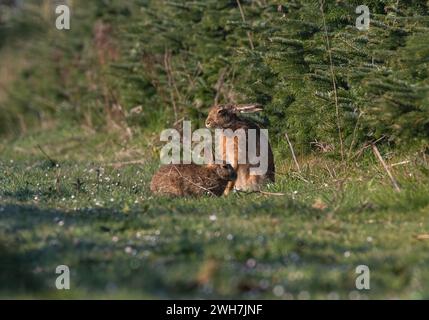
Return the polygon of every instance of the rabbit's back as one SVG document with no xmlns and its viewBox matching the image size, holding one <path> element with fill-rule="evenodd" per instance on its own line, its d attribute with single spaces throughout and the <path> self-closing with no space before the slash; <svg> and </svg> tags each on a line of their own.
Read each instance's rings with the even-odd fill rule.
<svg viewBox="0 0 429 320">
<path fill-rule="evenodd" d="M 178 196 L 191 196 L 212 195 L 221 196 L 228 182 L 218 176 L 214 168 L 192 164 L 178 164 L 176 165 L 166 165 L 161 167 L 153 176 L 150 187 L 152 192 L 156 194 Z"/>
</svg>

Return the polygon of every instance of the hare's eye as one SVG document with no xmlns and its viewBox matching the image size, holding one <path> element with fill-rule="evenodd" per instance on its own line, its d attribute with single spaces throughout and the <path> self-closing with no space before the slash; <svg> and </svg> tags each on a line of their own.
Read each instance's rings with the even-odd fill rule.
<svg viewBox="0 0 429 320">
<path fill-rule="evenodd" d="M 227 114 L 227 110 L 225 109 L 220 109 L 219 111 L 218 109 L 218 114 L 222 115 L 226 115 Z"/>
</svg>

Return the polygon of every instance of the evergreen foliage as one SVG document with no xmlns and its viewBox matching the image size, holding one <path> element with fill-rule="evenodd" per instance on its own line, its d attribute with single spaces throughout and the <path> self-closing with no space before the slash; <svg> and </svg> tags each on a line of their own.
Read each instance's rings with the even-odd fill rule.
<svg viewBox="0 0 429 320">
<path fill-rule="evenodd" d="M 285 131 L 299 150 L 308 151 L 314 146 L 343 156 L 360 144 L 385 136 L 394 144 L 427 144 L 429 135 L 429 3 L 423 0 L 417 1 L 376 0 L 364 1 L 370 9 L 371 24 L 368 32 L 356 29 L 356 8 L 363 1 L 292 0 L 288 1 L 204 0 L 138 0 L 126 2 L 112 0 L 95 2 L 73 1 L 72 31 L 64 32 L 53 29 L 53 17 L 44 19 L 44 36 L 32 40 L 34 62 L 23 71 L 11 90 L 11 98 L 0 108 L 26 115 L 28 121 L 46 114 L 50 117 L 67 118 L 98 128 L 111 121 L 137 127 L 165 128 L 184 117 L 202 121 L 208 108 L 214 103 L 229 102 L 259 102 L 266 106 L 263 120 L 273 136 L 282 140 Z M 126 116 L 137 106 L 142 106 L 142 112 L 133 117 Z"/>
</svg>

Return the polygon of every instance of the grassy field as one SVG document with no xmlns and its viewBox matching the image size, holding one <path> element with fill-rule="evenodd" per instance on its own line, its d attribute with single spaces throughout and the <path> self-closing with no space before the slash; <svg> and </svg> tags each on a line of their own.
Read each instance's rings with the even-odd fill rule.
<svg viewBox="0 0 429 320">
<path fill-rule="evenodd" d="M 391 167 L 401 187 L 400 193 L 394 191 L 386 174 L 369 149 L 359 158 L 344 165 L 320 155 L 299 159 L 303 173 L 297 174 L 291 159 L 277 157 L 277 182 L 265 190 L 285 195 L 233 194 L 226 198 L 174 199 L 153 197 L 148 188 L 152 174 L 158 165 L 156 155 L 148 140 L 136 137 L 126 144 L 113 134 L 88 134 L 82 130 L 64 130 L 36 133 L 0 145 L 0 297 L 5 298 L 235 298 L 322 299 L 429 298 L 429 167 L 423 154 L 418 153 L 401 157 L 383 153 L 389 164 L 406 160 L 411 162 Z M 71 290 L 55 289 L 55 267 L 63 264 L 69 266 L 71 273 Z M 371 290 L 355 289 L 355 267 L 362 264 L 367 265 L 371 273 Z"/>
</svg>

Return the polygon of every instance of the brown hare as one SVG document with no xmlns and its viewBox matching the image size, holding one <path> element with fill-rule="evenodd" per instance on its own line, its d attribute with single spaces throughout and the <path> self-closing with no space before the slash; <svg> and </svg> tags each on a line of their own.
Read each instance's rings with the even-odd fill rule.
<svg viewBox="0 0 429 320">
<path fill-rule="evenodd" d="M 154 175 L 151 182 L 150 188 L 153 194 L 175 196 L 192 196 L 211 195 L 220 196 L 223 194 L 228 182 L 234 181 L 237 176 L 235 171 L 230 164 L 224 164 L 220 165 L 214 164 L 205 165 L 187 164 L 169 164 L 161 167 Z"/>
<path fill-rule="evenodd" d="M 267 182 L 275 182 L 275 169 L 272 149 L 268 141 L 268 150 L 267 155 L 268 167 L 266 173 L 257 175 L 251 174 L 251 168 L 255 166 L 248 159 L 247 149 L 243 150 L 238 143 L 238 139 L 234 138 L 233 144 L 233 148 L 227 148 L 227 140 L 232 138 L 228 138 L 224 135 L 221 135 L 217 143 L 222 145 L 217 146 L 218 150 L 222 150 L 221 159 L 224 161 L 229 161 L 237 173 L 237 180 L 229 182 L 225 190 L 226 195 L 233 189 L 247 191 L 259 191 L 262 185 Z M 242 105 L 236 105 L 229 104 L 225 105 L 217 105 L 212 107 L 209 112 L 206 122 L 206 128 L 230 129 L 233 131 L 240 129 L 244 130 L 247 142 L 249 129 L 256 129 L 256 153 L 261 156 L 259 138 L 261 134 L 261 129 L 258 124 L 250 120 L 244 119 L 238 116 L 239 113 L 250 113 L 262 111 L 262 106 L 256 104 Z M 244 152 L 246 162 L 242 164 L 238 161 L 240 152 Z"/>
</svg>

